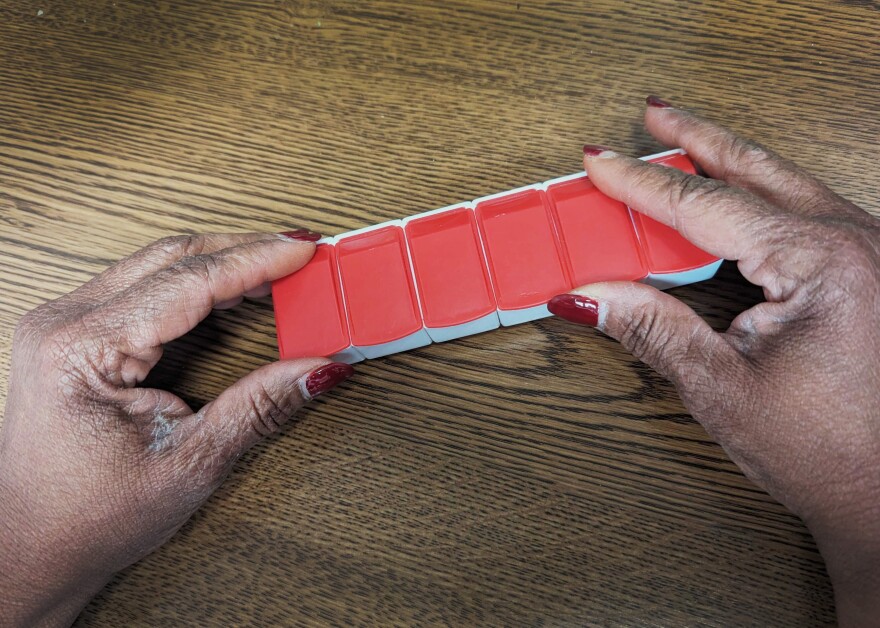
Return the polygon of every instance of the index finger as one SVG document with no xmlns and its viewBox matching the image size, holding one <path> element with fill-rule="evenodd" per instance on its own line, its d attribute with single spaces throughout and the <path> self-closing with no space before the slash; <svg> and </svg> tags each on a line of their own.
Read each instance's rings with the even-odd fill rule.
<svg viewBox="0 0 880 628">
<path fill-rule="evenodd" d="M 651 217 L 679 231 L 685 238 L 711 254 L 731 260 L 766 258 L 778 244 L 786 231 L 791 231 L 794 216 L 782 214 L 779 210 L 742 189 L 731 187 L 720 181 L 688 174 L 679 170 L 624 156 L 606 149 L 585 147 L 585 165 L 591 181 L 605 194 L 627 204 L 634 210 Z"/>
<path fill-rule="evenodd" d="M 837 213 L 852 213 L 864 216 L 864 211 L 835 193 L 809 172 L 758 143 L 737 134 L 731 130 L 683 109 L 678 108 L 654 97 L 649 97 L 645 117 L 646 128 L 656 138 L 667 146 L 684 148 L 710 176 L 749 191 L 782 209 L 808 216 L 818 216 Z"/>
<path fill-rule="evenodd" d="M 89 326 L 122 351 L 134 355 L 174 340 L 192 329 L 208 315 L 216 304 L 236 298 L 251 290 L 292 273 L 304 266 L 314 254 L 315 243 L 282 235 L 269 234 L 267 238 L 242 243 L 215 252 L 185 257 L 166 268 L 141 280 L 109 300 L 89 315 Z"/>
<path fill-rule="evenodd" d="M 170 236 L 157 240 L 115 263 L 89 281 L 72 292 L 69 296 L 87 303 L 103 302 L 148 276 L 169 267 L 185 257 L 211 253 L 245 243 L 265 240 L 274 237 L 272 234 L 252 232 L 246 233 L 212 234 L 190 234 Z M 320 235 L 301 229 L 291 233 L 302 235 L 315 240 L 319 239 Z"/>
</svg>

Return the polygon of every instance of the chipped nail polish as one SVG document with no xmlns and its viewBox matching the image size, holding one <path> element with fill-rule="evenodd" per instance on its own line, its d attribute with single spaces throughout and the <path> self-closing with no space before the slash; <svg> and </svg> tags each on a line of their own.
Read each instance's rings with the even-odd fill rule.
<svg viewBox="0 0 880 628">
<path fill-rule="evenodd" d="M 668 102 L 654 95 L 649 95 L 646 99 L 646 103 L 649 107 L 658 108 L 672 108 L 673 106 Z"/>
<path fill-rule="evenodd" d="M 321 234 L 305 229 L 299 229 L 278 234 L 282 239 L 286 239 L 294 241 L 307 242 L 316 242 L 322 238 Z"/>
<path fill-rule="evenodd" d="M 332 363 L 321 367 L 313 371 L 306 377 L 305 384 L 305 389 L 310 399 L 327 392 L 352 376 L 355 370 L 349 364 L 341 363 Z"/>
<path fill-rule="evenodd" d="M 608 147 L 600 145 L 596 145 L 586 144 L 583 148 L 584 155 L 588 157 L 593 157 L 598 156 L 604 153 L 612 152 L 612 150 Z"/>
</svg>

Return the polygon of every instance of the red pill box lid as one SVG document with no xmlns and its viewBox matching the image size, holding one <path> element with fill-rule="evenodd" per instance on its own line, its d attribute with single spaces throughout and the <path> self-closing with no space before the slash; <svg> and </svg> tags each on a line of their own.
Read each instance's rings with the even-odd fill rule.
<svg viewBox="0 0 880 628">
<path fill-rule="evenodd" d="M 557 226 L 559 237 L 574 287 L 601 281 L 639 281 L 649 274 L 641 252 L 629 209 L 624 203 L 610 198 L 597 189 L 585 175 L 581 174 L 546 182 L 545 188 Z"/>
<path fill-rule="evenodd" d="M 718 261 L 718 258 L 702 250 L 688 241 L 675 230 L 643 214 L 633 211 L 633 219 L 647 259 L 649 269 L 652 274 L 675 273 L 692 270 Z M 647 158 L 650 162 L 680 169 L 691 174 L 696 174 L 696 169 L 689 156 L 678 151 Z"/>
<path fill-rule="evenodd" d="M 422 330 L 423 326 L 415 286 L 411 275 L 409 257 L 400 221 L 394 221 L 339 236 L 335 239 L 342 288 L 345 300 L 352 343 L 357 347 L 373 346 L 396 341 Z"/>
<path fill-rule="evenodd" d="M 537 185 L 509 192 L 480 199 L 475 202 L 475 211 L 499 310 L 515 310 L 544 305 L 555 295 L 568 291 L 572 286 L 560 254 L 555 228 L 545 193 Z"/>
<path fill-rule="evenodd" d="M 425 326 L 429 328 L 449 327 L 464 324 L 494 313 L 496 305 L 488 272 L 485 267 L 482 247 L 474 214 L 467 205 L 443 209 L 406 219 L 404 225 Z"/>
<path fill-rule="evenodd" d="M 286 359 L 313 356 L 331 356 L 350 348 L 349 331 L 337 275 L 337 264 L 335 248 L 331 243 L 319 243 L 313 258 L 300 270 L 273 283 L 272 290 L 280 357 Z"/>
</svg>

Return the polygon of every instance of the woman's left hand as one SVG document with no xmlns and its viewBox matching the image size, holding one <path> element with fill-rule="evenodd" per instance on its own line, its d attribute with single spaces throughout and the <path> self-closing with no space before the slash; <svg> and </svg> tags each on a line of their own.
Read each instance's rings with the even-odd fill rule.
<svg viewBox="0 0 880 628">
<path fill-rule="evenodd" d="M 215 308 L 232 306 L 244 296 L 266 296 L 271 281 L 300 269 L 313 256 L 317 234 L 302 230 L 283 235 L 265 234 L 184 236 L 163 239 L 125 259 L 74 292 L 31 311 L 19 324 L 14 338 L 9 393 L 0 441 L 0 614 L 1 625 L 58 625 L 71 623 L 83 606 L 114 574 L 165 543 L 221 483 L 235 460 L 258 440 L 278 430 L 302 404 L 352 375 L 351 367 L 318 358 L 276 362 L 251 373 L 196 413 L 171 392 L 138 386 L 162 356 L 162 345 L 190 331 Z"/>
</svg>

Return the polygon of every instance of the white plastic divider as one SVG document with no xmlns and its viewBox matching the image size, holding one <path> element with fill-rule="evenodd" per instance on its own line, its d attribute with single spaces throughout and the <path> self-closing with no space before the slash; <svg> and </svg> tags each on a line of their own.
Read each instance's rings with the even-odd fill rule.
<svg viewBox="0 0 880 628">
<path fill-rule="evenodd" d="M 425 324 L 424 329 L 434 343 L 444 342 L 497 329 L 500 325 L 497 311 L 476 319 L 456 325 L 441 327 L 430 327 Z M 473 215 L 474 202 L 464 202 L 406 217 L 401 222 L 406 236 L 406 225 L 415 220 L 441 214 L 455 210 L 466 209 Z M 411 246 L 408 237 L 406 239 L 409 256 L 410 270 L 413 277 L 423 321 L 425 317 L 425 310 L 423 304 L 423 297 L 420 293 L 418 281 L 413 263 Z M 480 249 L 481 259 L 485 268 L 486 262 L 485 249 L 481 237 L 477 237 L 477 243 Z M 492 283 L 491 274 L 487 273 L 489 281 L 489 287 L 494 300 L 494 287 Z"/>
<path fill-rule="evenodd" d="M 367 359 L 373 359 L 422 347 L 431 344 L 431 339 L 422 323 L 422 328 L 411 334 L 393 341 L 372 345 L 353 345 L 353 348 Z M 333 238 L 333 244 L 337 245 L 344 240 L 358 235 L 389 227 L 399 228 L 405 241 L 405 235 L 402 228 L 403 220 L 392 220 L 340 234 Z M 342 289 L 350 335 L 352 333 L 348 301 L 342 276 L 341 264 L 338 265 L 339 283 Z M 412 278 L 412 266 L 409 257 L 408 245 L 403 248 L 406 259 L 406 264 Z M 421 307 L 420 302 L 417 307 L 421 318 Z M 418 291 L 414 288 L 415 295 L 418 302 Z"/>
<path fill-rule="evenodd" d="M 345 303 L 344 291 L 341 280 L 339 276 L 338 259 L 337 257 L 336 273 L 337 271 L 337 284 L 339 287 L 344 309 L 341 315 L 345 320 L 346 327 L 349 333 L 349 346 L 341 351 L 329 357 L 332 361 L 353 364 L 363 361 L 365 357 L 358 349 L 351 344 L 351 339 L 347 310 Z M 321 245 L 326 245 L 333 246 L 335 251 L 335 243 L 336 237 L 331 236 L 322 238 L 316 242 L 316 246 Z"/>
<path fill-rule="evenodd" d="M 496 311 L 466 323 L 452 326 L 442 327 L 424 327 L 434 343 L 444 342 L 482 333 L 496 329 L 500 326 L 499 317 Z"/>
<path fill-rule="evenodd" d="M 498 307 L 497 312 L 500 324 L 504 326 L 513 326 L 552 316 L 545 303 L 527 308 L 511 309 L 505 309 Z M 471 202 L 474 210 L 480 203 L 529 191 L 544 191 L 544 183 L 535 183 L 510 190 L 481 197 Z M 478 220 L 477 222 L 483 246 L 484 262 L 488 269 L 488 253 L 484 244 L 485 236 Z"/>
<path fill-rule="evenodd" d="M 662 158 L 675 155 L 683 155 L 687 154 L 685 150 L 681 148 L 675 148 L 671 149 L 650 155 L 641 157 L 639 159 L 644 161 L 648 161 Z"/>
<path fill-rule="evenodd" d="M 542 190 L 542 183 L 531 184 L 523 186 L 506 191 L 492 194 L 477 198 L 471 202 L 474 208 L 480 203 L 508 196 L 512 196 L 523 192 L 535 190 Z"/>
<path fill-rule="evenodd" d="M 691 270 L 675 273 L 664 273 L 650 274 L 642 281 L 661 290 L 665 290 L 711 279 L 716 273 L 724 260 L 717 260 L 717 261 Z"/>
</svg>

